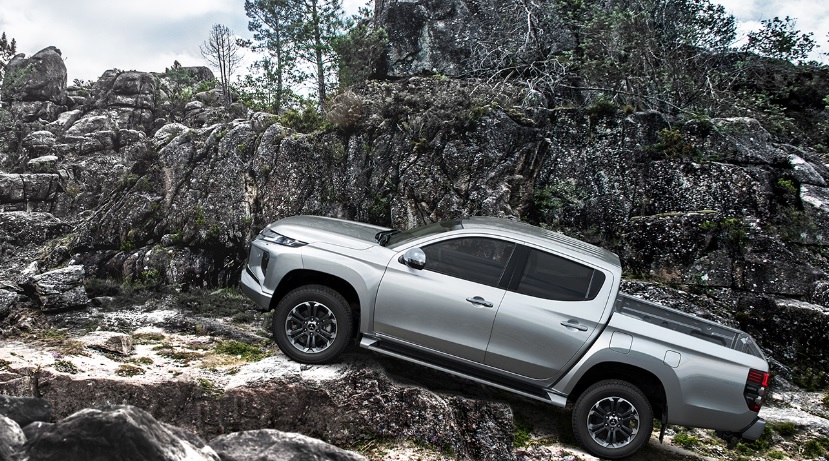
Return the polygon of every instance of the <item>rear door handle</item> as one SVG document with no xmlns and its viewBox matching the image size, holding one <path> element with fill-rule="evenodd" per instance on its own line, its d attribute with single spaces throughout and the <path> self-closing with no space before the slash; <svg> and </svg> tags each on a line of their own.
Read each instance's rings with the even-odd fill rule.
<svg viewBox="0 0 829 461">
<path fill-rule="evenodd" d="M 560 324 L 566 328 L 570 328 L 575 329 L 579 331 L 583 331 L 583 332 L 588 330 L 588 327 L 580 324 L 575 321 L 564 321 Z"/>
<path fill-rule="evenodd" d="M 467 297 L 466 300 L 471 303 L 477 305 L 489 308 L 493 308 L 493 303 L 485 300 L 485 299 L 479 296 L 475 296 L 473 297 Z"/>
</svg>

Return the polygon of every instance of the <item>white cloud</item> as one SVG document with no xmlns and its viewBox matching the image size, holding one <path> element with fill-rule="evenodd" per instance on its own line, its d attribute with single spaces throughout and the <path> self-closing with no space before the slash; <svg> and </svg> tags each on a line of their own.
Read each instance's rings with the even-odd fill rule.
<svg viewBox="0 0 829 461">
<path fill-rule="evenodd" d="M 118 68 L 127 70 L 162 71 L 177 59 L 184 65 L 205 65 L 198 47 L 207 37 L 213 23 L 225 24 L 241 36 L 248 36 L 243 0 L 201 0 L 197 2 L 178 0 L 115 1 L 111 0 L 40 0 L 36 2 L 17 0 L 0 0 L 0 31 L 5 31 L 8 37 L 16 39 L 19 51 L 30 55 L 48 46 L 55 46 L 61 50 L 66 63 L 70 81 L 76 78 L 86 80 L 95 79 L 107 69 Z"/>
</svg>

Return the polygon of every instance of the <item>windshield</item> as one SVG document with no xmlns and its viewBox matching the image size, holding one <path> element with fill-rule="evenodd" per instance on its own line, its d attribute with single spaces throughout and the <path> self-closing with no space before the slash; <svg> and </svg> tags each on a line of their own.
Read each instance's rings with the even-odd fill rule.
<svg viewBox="0 0 829 461">
<path fill-rule="evenodd" d="M 453 220 L 434 223 L 399 232 L 389 236 L 385 246 L 390 247 L 394 247 L 404 243 L 413 239 L 454 230 L 458 230 L 463 228 L 461 220 Z"/>
</svg>

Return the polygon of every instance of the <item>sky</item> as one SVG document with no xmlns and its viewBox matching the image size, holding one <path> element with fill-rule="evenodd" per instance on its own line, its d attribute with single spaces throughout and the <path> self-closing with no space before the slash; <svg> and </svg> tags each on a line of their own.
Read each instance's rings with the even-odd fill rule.
<svg viewBox="0 0 829 461">
<path fill-rule="evenodd" d="M 242 0 L 0 0 L 0 31 L 17 40 L 18 50 L 29 56 L 46 47 L 55 46 L 60 49 L 66 64 L 70 83 L 75 79 L 93 80 L 109 69 L 161 72 L 178 60 L 184 66 L 206 65 L 198 47 L 205 41 L 213 24 L 222 23 L 241 37 L 250 38 Z M 827 34 L 829 30 L 829 0 L 714 0 L 725 5 L 726 9 L 738 18 L 742 38 L 750 30 L 759 28 L 759 20 L 789 16 L 797 19 L 797 28 L 804 32 L 814 32 L 814 38 L 821 48 L 818 52 L 829 53 Z M 348 13 L 355 13 L 366 0 L 344 0 L 344 6 Z M 248 51 L 248 63 L 257 57 Z M 822 56 L 825 63 L 829 58 Z"/>
</svg>

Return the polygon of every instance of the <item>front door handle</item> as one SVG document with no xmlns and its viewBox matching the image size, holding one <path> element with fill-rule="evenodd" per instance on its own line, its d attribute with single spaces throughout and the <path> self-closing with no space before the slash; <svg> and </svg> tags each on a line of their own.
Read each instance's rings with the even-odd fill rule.
<svg viewBox="0 0 829 461">
<path fill-rule="evenodd" d="M 583 332 L 588 330 L 588 327 L 580 324 L 575 321 L 564 321 L 560 324 L 566 328 L 570 328 L 575 329 L 579 331 L 583 331 Z"/>
<path fill-rule="evenodd" d="M 479 296 L 475 296 L 473 297 L 467 297 L 466 300 L 471 303 L 477 305 L 489 308 L 493 308 L 493 303 L 485 300 L 485 299 Z"/>
</svg>

